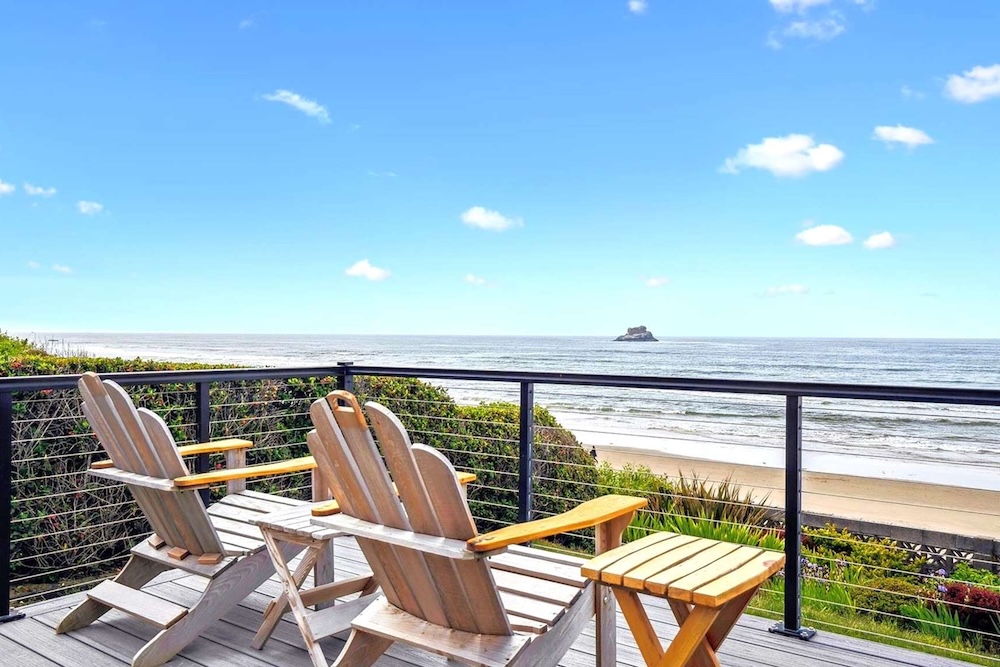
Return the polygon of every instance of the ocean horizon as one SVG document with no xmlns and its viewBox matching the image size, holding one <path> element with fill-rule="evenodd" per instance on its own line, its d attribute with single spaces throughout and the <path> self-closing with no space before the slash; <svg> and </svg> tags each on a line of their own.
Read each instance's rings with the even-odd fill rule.
<svg viewBox="0 0 1000 667">
<path fill-rule="evenodd" d="M 118 334 L 54 332 L 34 335 L 62 348 L 96 355 L 174 361 L 282 367 L 329 365 L 350 361 L 358 365 L 528 371 L 918 386 L 940 386 L 1000 389 L 1000 339 L 944 339 L 664 337 L 657 342 L 613 342 L 613 336 L 526 336 L 238 334 Z M 950 484 L 1000 489 L 996 467 L 1000 456 L 1000 407 L 804 399 L 804 464 L 806 470 Z M 536 403 L 545 407 L 586 446 L 635 448 L 672 455 L 771 467 L 783 466 L 784 397 L 537 385 Z M 434 380 L 460 402 L 518 401 L 516 384 Z"/>
</svg>

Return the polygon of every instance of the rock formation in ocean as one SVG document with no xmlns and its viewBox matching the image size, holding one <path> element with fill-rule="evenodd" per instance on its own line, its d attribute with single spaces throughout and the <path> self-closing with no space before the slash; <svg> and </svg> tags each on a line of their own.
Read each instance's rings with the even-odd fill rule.
<svg viewBox="0 0 1000 667">
<path fill-rule="evenodd" d="M 617 337 L 614 341 L 649 341 L 656 342 L 657 340 L 645 326 L 638 326 L 636 327 L 629 327 L 626 334 Z"/>
</svg>

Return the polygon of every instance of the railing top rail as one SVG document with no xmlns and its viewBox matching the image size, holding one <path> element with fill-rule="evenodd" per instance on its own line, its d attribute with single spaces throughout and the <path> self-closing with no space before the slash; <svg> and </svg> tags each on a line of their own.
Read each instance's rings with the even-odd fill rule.
<svg viewBox="0 0 1000 667">
<path fill-rule="evenodd" d="M 356 376 L 415 377 L 425 379 L 442 379 L 580 386 L 595 386 L 721 393 L 730 393 L 866 400 L 1000 406 L 1000 389 L 936 386 L 908 386 L 725 379 L 721 378 L 681 378 L 629 375 L 407 367 L 357 366 L 342 363 L 337 365 L 309 367 L 286 367 L 133 372 L 129 373 L 108 373 L 102 375 L 125 385 L 146 384 L 231 381 L 333 376 L 346 372 Z M 74 388 L 79 375 L 55 375 L 48 376 L 0 377 L 0 392 L 33 391 Z"/>
</svg>

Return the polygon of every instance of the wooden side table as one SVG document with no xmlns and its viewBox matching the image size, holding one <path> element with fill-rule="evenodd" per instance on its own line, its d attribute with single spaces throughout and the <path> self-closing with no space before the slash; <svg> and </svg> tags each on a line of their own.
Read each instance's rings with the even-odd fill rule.
<svg viewBox="0 0 1000 667">
<path fill-rule="evenodd" d="M 263 622 L 252 643 L 253 648 L 262 648 L 283 616 L 290 609 L 301 632 L 314 667 L 329 667 L 319 643 L 320 639 L 348 629 L 355 616 L 376 598 L 377 585 L 371 575 L 364 575 L 333 582 L 332 551 L 333 539 L 343 533 L 311 524 L 313 514 L 334 513 L 340 510 L 334 502 L 317 504 L 305 504 L 265 515 L 256 521 L 283 587 L 283 593 L 270 602 L 265 610 Z M 278 546 L 283 541 L 307 547 L 300 562 L 293 572 Z M 310 571 L 315 570 L 315 587 L 301 591 L 302 585 Z M 360 596 L 346 603 L 331 605 L 334 599 L 360 592 Z M 315 604 L 316 611 L 306 608 Z M 324 561 L 325 568 L 318 566 Z"/>
<path fill-rule="evenodd" d="M 784 566 L 784 554 L 752 547 L 664 532 L 650 535 L 595 557 L 583 565 L 582 574 L 611 588 L 647 665 L 651 667 L 718 667 L 717 650 L 762 583 Z M 644 593 L 666 598 L 680 629 L 668 649 L 664 650 L 651 625 L 638 593 Z"/>
</svg>

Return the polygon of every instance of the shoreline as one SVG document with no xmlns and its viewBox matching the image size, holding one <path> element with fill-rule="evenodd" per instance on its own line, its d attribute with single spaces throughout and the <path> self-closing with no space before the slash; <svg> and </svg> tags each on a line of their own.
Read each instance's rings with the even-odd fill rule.
<svg viewBox="0 0 1000 667">
<path fill-rule="evenodd" d="M 783 440 L 778 439 L 766 446 L 704 435 L 675 433 L 665 429 L 645 433 L 635 430 L 613 432 L 595 429 L 578 415 L 553 410 L 552 414 L 588 451 L 592 446 L 600 450 L 629 451 L 641 456 L 661 456 L 710 462 L 783 470 L 785 454 Z M 933 486 L 952 486 L 952 480 L 961 479 L 964 488 L 1000 493 L 1000 477 L 993 468 L 952 461 L 940 461 L 898 458 L 874 454 L 854 455 L 848 453 L 811 448 L 820 443 L 811 443 L 803 452 L 803 469 L 819 474 L 859 477 L 878 481 L 926 484 Z M 703 456 L 690 456 L 693 449 Z"/>
<path fill-rule="evenodd" d="M 925 482 L 866 477 L 836 473 L 803 471 L 802 511 L 809 513 L 996 540 L 1000 539 L 1000 492 Z M 729 477 L 763 504 L 784 508 L 784 472 L 782 468 L 726 462 L 660 453 L 642 448 L 602 445 L 596 446 L 598 463 L 606 462 L 618 469 L 627 463 L 646 466 L 655 473 L 675 477 L 680 473 L 718 482 Z"/>
</svg>

